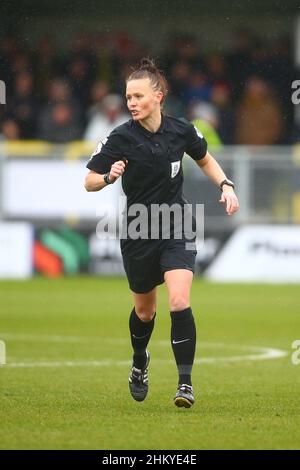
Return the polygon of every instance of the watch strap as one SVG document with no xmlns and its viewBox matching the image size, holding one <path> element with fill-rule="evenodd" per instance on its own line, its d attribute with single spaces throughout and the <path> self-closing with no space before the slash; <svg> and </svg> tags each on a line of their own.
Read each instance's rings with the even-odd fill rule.
<svg viewBox="0 0 300 470">
<path fill-rule="evenodd" d="M 109 172 L 105 174 L 104 173 L 103 179 L 106 184 L 112 184 L 113 182 L 114 181 L 110 181 L 109 178 L 110 173 Z"/>
<path fill-rule="evenodd" d="M 220 185 L 219 186 L 221 190 L 223 190 L 223 186 L 226 185 L 231 186 L 234 190 L 234 184 L 231 180 L 225 179 L 220 183 Z"/>
</svg>

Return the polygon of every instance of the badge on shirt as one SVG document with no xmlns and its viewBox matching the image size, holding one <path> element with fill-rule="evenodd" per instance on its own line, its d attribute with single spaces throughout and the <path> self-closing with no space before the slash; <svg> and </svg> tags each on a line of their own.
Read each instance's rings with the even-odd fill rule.
<svg viewBox="0 0 300 470">
<path fill-rule="evenodd" d="M 194 128 L 197 134 L 197 136 L 201 138 L 202 140 L 204 138 L 203 135 L 198 128 L 194 125 Z"/>
<path fill-rule="evenodd" d="M 179 161 L 171 162 L 171 178 L 173 178 L 178 174 L 180 167 L 180 159 Z"/>
<path fill-rule="evenodd" d="M 107 143 L 107 138 L 106 138 L 102 141 L 100 141 L 98 145 L 94 151 L 91 156 L 91 158 L 97 154 L 100 153 L 102 146 L 105 145 L 106 141 Z"/>
</svg>

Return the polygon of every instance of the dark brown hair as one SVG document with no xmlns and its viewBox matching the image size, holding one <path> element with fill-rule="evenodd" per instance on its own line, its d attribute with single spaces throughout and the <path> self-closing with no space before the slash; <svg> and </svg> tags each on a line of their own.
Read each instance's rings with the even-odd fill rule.
<svg viewBox="0 0 300 470">
<path fill-rule="evenodd" d="M 131 80 L 149 78 L 151 87 L 155 91 L 160 91 L 163 93 L 163 97 L 161 103 L 162 104 L 166 97 L 168 92 L 168 87 L 167 82 L 163 74 L 156 66 L 153 60 L 148 58 L 144 58 L 140 60 L 140 64 L 133 68 L 132 72 L 126 80 L 126 84 Z"/>
</svg>

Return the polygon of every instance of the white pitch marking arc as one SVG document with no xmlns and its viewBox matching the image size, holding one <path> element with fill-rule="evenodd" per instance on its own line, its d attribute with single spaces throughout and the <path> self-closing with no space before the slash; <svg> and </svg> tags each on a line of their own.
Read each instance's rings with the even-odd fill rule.
<svg viewBox="0 0 300 470">
<path fill-rule="evenodd" d="M 288 352 L 283 350 L 266 347 L 251 346 L 217 343 L 201 342 L 199 346 L 202 347 L 230 349 L 250 352 L 251 354 L 232 356 L 206 357 L 195 359 L 195 364 L 207 364 L 233 362 L 268 360 L 280 358 L 287 356 Z M 104 360 L 71 360 L 37 361 L 7 362 L 6 367 L 17 368 L 55 367 L 86 367 L 93 366 L 97 367 L 114 366 L 129 366 L 132 361 L 116 361 L 112 359 L 106 359 Z M 11 340 L 35 342 L 73 343 L 90 342 L 91 340 L 100 341 L 106 340 L 107 341 L 128 344 L 127 339 L 117 338 L 104 338 L 94 337 L 90 338 L 84 337 L 76 337 L 56 335 L 35 335 L 0 333 L 2 339 Z M 157 362 L 161 364 L 173 364 L 172 360 L 155 360 L 151 362 Z M 156 343 L 162 346 L 169 346 L 169 341 L 156 341 Z"/>
</svg>

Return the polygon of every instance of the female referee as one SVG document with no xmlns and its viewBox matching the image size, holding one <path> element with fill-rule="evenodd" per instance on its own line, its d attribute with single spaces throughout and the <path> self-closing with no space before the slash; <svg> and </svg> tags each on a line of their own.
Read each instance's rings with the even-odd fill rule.
<svg viewBox="0 0 300 470">
<path fill-rule="evenodd" d="M 89 171 L 85 180 L 86 191 L 99 191 L 122 176 L 122 186 L 127 199 L 127 212 L 134 203 L 142 204 L 150 212 L 151 205 L 166 204 L 170 206 L 176 203 L 182 208 L 187 201 L 183 198 L 182 189 L 183 184 L 182 161 L 184 153 L 188 154 L 208 177 L 222 190 L 220 202 L 225 204 L 228 216 L 234 214 L 239 207 L 233 184 L 226 176 L 217 162 L 207 151 L 207 143 L 199 131 L 185 119 L 168 116 L 162 113 L 162 106 L 167 94 L 167 81 L 151 60 L 142 58 L 141 64 L 126 79 L 126 93 L 127 105 L 132 117 L 129 121 L 113 130 L 104 144 L 99 145 L 87 165 Z M 154 327 L 156 308 L 156 291 L 159 284 L 166 282 L 168 293 L 171 322 L 171 343 L 179 374 L 177 390 L 174 399 L 175 406 L 190 408 L 195 402 L 191 378 L 196 346 L 196 329 L 190 302 L 190 292 L 194 270 L 196 251 L 194 242 L 191 250 L 191 240 L 186 238 L 186 232 L 182 231 L 182 237 L 174 236 L 175 223 L 170 222 L 170 237 L 163 237 L 164 227 L 159 227 L 159 237 L 121 238 L 121 248 L 124 266 L 134 301 L 134 306 L 129 319 L 129 325 L 133 354 L 133 361 L 129 379 L 129 387 L 132 397 L 137 401 L 142 401 L 146 398 L 148 390 L 148 368 L 150 357 L 147 347 Z M 127 225 L 131 218 L 127 217 Z"/>
</svg>

